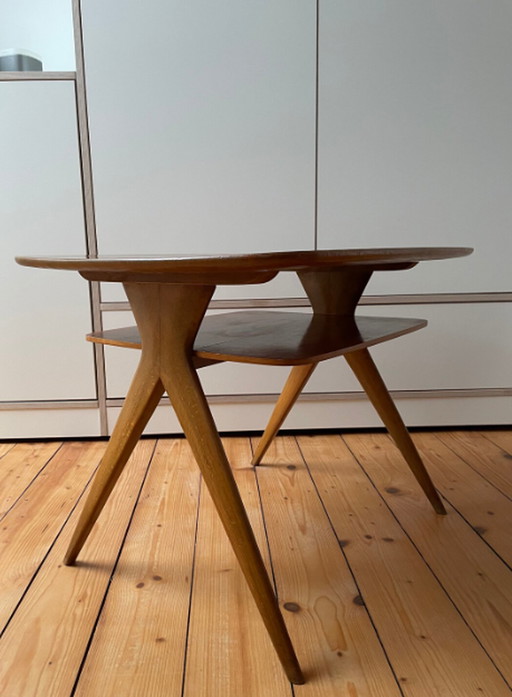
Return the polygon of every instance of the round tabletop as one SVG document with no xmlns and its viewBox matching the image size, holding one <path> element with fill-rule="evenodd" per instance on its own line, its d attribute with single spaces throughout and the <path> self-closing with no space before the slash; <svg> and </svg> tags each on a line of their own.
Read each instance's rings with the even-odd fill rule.
<svg viewBox="0 0 512 697">
<path fill-rule="evenodd" d="M 263 282 L 272 278 L 280 271 L 297 271 L 330 269 L 348 266 L 364 266 L 371 270 L 400 269 L 409 268 L 422 261 L 447 259 L 469 255 L 474 250 L 464 247 L 422 247 L 394 248 L 381 248 L 271 252 L 265 253 L 216 255 L 102 256 L 96 258 L 55 256 L 41 257 L 16 257 L 17 263 L 26 266 L 42 268 L 75 270 L 91 280 L 128 281 L 143 277 L 147 280 L 162 281 L 181 277 L 184 283 L 196 276 L 204 280 L 211 276 L 215 282 L 221 282 L 224 276 L 228 282 L 231 277 L 238 283 Z"/>
</svg>

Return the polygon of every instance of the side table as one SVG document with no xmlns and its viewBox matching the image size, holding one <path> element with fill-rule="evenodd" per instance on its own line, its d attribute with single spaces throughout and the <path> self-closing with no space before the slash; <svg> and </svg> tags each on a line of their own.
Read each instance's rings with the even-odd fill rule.
<svg viewBox="0 0 512 697">
<path fill-rule="evenodd" d="M 64 560 L 66 564 L 73 564 L 147 423 L 165 390 L 179 419 L 274 646 L 290 681 L 299 685 L 304 679 L 196 371 L 200 368 L 226 361 L 292 366 L 292 370 L 255 455 L 254 464 L 258 463 L 319 361 L 343 354 L 401 451 L 436 512 L 444 515 L 445 509 L 367 348 L 426 326 L 426 321 L 416 319 L 355 317 L 356 306 L 373 272 L 410 269 L 422 261 L 460 257 L 472 253 L 470 248 L 387 248 L 381 249 L 306 251 L 238 255 L 183 257 L 106 257 L 91 259 L 76 257 L 19 257 L 18 263 L 30 267 L 77 270 L 86 280 L 123 283 L 138 327 L 90 335 L 89 340 L 141 349 L 140 361 Z M 204 318 L 216 285 L 263 284 L 284 271 L 297 273 L 312 305 L 312 313 L 242 311 Z"/>
</svg>

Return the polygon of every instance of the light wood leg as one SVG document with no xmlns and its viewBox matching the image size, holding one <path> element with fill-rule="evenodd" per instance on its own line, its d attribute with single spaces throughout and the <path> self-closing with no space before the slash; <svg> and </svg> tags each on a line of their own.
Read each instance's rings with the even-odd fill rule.
<svg viewBox="0 0 512 697">
<path fill-rule="evenodd" d="M 134 448 L 163 393 L 163 386 L 159 378 L 155 376 L 147 362 L 142 359 L 131 385 L 124 404 L 101 462 L 64 559 L 65 565 L 72 565 L 80 551 Z"/>
<path fill-rule="evenodd" d="M 314 363 L 312 364 L 294 366 L 289 375 L 284 387 L 271 415 L 270 419 L 256 449 L 252 462 L 253 465 L 258 465 L 284 421 L 294 405 L 296 401 L 318 364 Z"/>
<path fill-rule="evenodd" d="M 302 684 L 304 679 L 283 619 L 271 584 L 233 476 L 195 370 L 184 362 L 180 364 L 174 358 L 171 373 L 163 378 L 164 385 L 197 461 L 220 518 L 280 660 L 289 679 L 293 683 Z"/>
<path fill-rule="evenodd" d="M 185 433 L 249 587 L 280 660 L 290 681 L 301 685 L 304 679 L 273 590 L 232 473 L 194 366 L 192 351 L 193 342 L 214 288 L 195 286 L 183 287 L 163 284 L 158 288 L 151 288 L 149 284 L 126 284 L 126 289 L 142 338 L 142 346 L 149 354 Z"/>
<path fill-rule="evenodd" d="M 363 349 L 345 354 L 345 358 L 353 371 L 402 454 L 433 507 L 438 514 L 446 515 L 446 511 L 416 448 L 390 395 L 367 349 Z"/>
</svg>

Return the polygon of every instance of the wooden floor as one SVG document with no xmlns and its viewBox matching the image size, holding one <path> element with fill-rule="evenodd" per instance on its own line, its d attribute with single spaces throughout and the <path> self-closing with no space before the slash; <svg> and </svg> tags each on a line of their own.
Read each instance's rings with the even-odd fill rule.
<svg viewBox="0 0 512 697">
<path fill-rule="evenodd" d="M 308 683 L 293 688 L 285 679 L 230 550 L 186 442 L 181 439 L 143 440 L 134 454 L 74 568 L 61 564 L 85 492 L 105 447 L 105 442 L 0 443 L 0 696 L 5 697 L 263 697 L 512 697 L 512 431 L 417 433 L 413 435 L 449 511 L 446 517 L 435 516 L 388 436 L 381 434 L 280 437 L 257 470 L 248 466 L 252 444 L 248 438 L 225 439 L 225 445 L 256 534 L 276 584 L 279 600 Z"/>
</svg>

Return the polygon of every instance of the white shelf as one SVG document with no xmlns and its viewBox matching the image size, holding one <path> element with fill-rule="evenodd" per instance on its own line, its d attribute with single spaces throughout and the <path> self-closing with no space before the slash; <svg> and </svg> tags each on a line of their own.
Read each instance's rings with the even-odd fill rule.
<svg viewBox="0 0 512 697">
<path fill-rule="evenodd" d="M 4 81 L 54 81 L 58 80 L 69 81 L 74 81 L 76 78 L 76 72 L 72 71 L 60 71 L 56 72 L 52 71 L 0 71 L 0 82 Z"/>
</svg>

